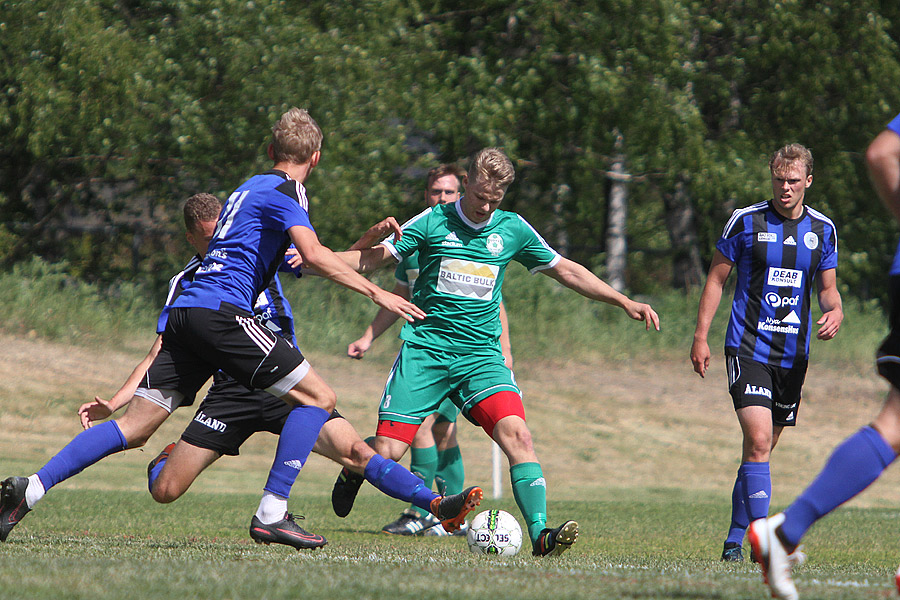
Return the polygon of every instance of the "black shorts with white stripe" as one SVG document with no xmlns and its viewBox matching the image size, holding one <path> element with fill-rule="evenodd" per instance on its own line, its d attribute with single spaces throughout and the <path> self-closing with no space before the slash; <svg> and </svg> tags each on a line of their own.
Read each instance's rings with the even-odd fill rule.
<svg viewBox="0 0 900 600">
<path fill-rule="evenodd" d="M 142 383 L 143 388 L 176 390 L 191 399 L 200 388 L 220 368 L 247 388 L 268 389 L 288 378 L 298 381 L 309 367 L 302 354 L 286 340 L 262 325 L 252 315 L 224 302 L 219 310 L 194 307 L 172 307 L 166 327 L 162 335 L 162 347 Z"/>
</svg>

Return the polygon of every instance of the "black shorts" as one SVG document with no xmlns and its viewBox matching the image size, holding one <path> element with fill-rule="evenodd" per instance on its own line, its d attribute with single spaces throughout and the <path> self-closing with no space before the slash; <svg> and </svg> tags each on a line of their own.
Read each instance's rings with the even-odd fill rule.
<svg viewBox="0 0 900 600">
<path fill-rule="evenodd" d="M 198 409 L 193 419 L 182 434 L 181 439 L 190 444 L 202 448 L 212 450 L 224 455 L 238 455 L 240 446 L 254 433 L 264 431 L 279 435 L 292 408 L 282 400 L 261 390 L 251 390 L 243 386 L 233 379 L 221 373 L 217 373 L 213 383 Z M 343 418 L 335 409 L 329 419 Z"/>
<path fill-rule="evenodd" d="M 250 314 L 223 302 L 220 310 L 201 308 L 172 308 L 162 338 L 162 346 L 140 387 L 163 390 L 177 390 L 189 400 L 215 372 L 221 369 L 246 387 L 267 390 L 279 396 L 284 394 L 303 378 L 309 367 L 302 354 L 287 341 L 262 325 Z"/>
<path fill-rule="evenodd" d="M 726 355 L 726 366 L 730 394 L 733 400 L 735 410 L 749 406 L 761 406 L 771 409 L 773 424 L 783 426 L 795 426 L 801 400 L 801 393 L 808 365 L 806 362 L 791 368 L 779 367 L 741 357 Z"/>
<path fill-rule="evenodd" d="M 887 380 L 895 388 L 900 389 L 900 276 L 891 276 L 889 283 L 889 304 L 890 308 L 889 319 L 891 330 L 878 349 L 876 355 L 876 365 L 878 373 Z"/>
</svg>

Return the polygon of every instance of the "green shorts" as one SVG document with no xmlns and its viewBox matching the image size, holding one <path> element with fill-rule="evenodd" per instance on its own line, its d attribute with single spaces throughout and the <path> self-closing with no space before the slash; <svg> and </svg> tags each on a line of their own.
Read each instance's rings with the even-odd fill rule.
<svg viewBox="0 0 900 600">
<path fill-rule="evenodd" d="M 511 370 L 506 366 L 499 348 L 480 349 L 477 353 L 436 350 L 418 346 L 407 341 L 403 344 L 390 373 L 379 407 L 379 420 L 419 424 L 428 416 L 440 410 L 443 401 L 448 400 L 466 416 L 470 408 L 482 400 L 500 391 L 510 391 L 521 395 Z"/>
<path fill-rule="evenodd" d="M 445 398 L 440 404 L 436 412 L 436 422 L 446 422 L 455 423 L 459 414 L 460 410 L 449 398 Z"/>
</svg>

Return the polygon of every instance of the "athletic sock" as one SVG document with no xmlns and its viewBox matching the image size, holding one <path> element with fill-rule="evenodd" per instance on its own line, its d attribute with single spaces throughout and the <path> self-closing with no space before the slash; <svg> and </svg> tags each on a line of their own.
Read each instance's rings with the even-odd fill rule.
<svg viewBox="0 0 900 600">
<path fill-rule="evenodd" d="M 163 456 L 157 462 L 150 470 L 148 474 L 148 488 L 152 495 L 153 486 L 155 482 L 158 478 L 164 466 L 167 461 L 167 457 Z"/>
<path fill-rule="evenodd" d="M 546 526 L 547 515 L 546 502 L 546 482 L 543 475 L 540 463 L 532 463 L 521 463 L 510 467 L 510 475 L 513 492 L 516 502 L 525 519 L 530 538 L 533 544 L 541 532 Z"/>
<path fill-rule="evenodd" d="M 46 492 L 37 474 L 34 474 L 28 477 L 29 482 L 26 488 L 25 498 L 26 504 L 29 509 L 33 508 L 37 501 L 41 499 Z"/>
<path fill-rule="evenodd" d="M 428 489 L 431 489 L 435 476 L 435 470 L 438 464 L 438 452 L 435 445 L 425 448 L 411 448 L 411 459 L 409 471 L 421 478 Z M 411 504 L 411 509 L 418 513 L 421 518 L 431 513 Z"/>
<path fill-rule="evenodd" d="M 289 498 L 291 488 L 315 443 L 321 429 L 331 413 L 315 406 L 299 405 L 293 408 L 287 418 L 278 441 L 274 460 L 264 490 L 284 498 Z"/>
<path fill-rule="evenodd" d="M 36 473 L 43 487 L 47 491 L 57 484 L 77 474 L 87 467 L 97 462 L 108 455 L 127 449 L 127 442 L 115 421 L 107 421 L 82 432 L 74 438 Z"/>
<path fill-rule="evenodd" d="M 836 448 L 818 476 L 809 486 L 785 511 L 785 522 L 780 526 L 784 541 L 791 545 L 796 546 L 813 523 L 861 492 L 877 479 L 896 457 L 896 453 L 874 428 L 867 426 L 852 435 Z"/>
<path fill-rule="evenodd" d="M 439 496 L 429 488 L 425 486 L 423 480 L 394 461 L 375 454 L 366 465 L 364 472 L 365 479 L 385 494 L 398 499 L 412 502 L 413 506 L 425 509 L 425 514 L 430 514 L 429 507 L 432 500 Z"/>
<path fill-rule="evenodd" d="M 453 494 L 460 493 L 463 489 L 465 477 L 464 466 L 461 453 L 458 444 L 438 452 L 438 458 L 437 469 L 435 475 L 436 483 L 440 478 L 439 491 L 444 494 Z"/>
<path fill-rule="evenodd" d="M 268 492 L 264 492 L 256 513 L 256 517 L 264 524 L 270 524 L 275 523 L 284 519 L 287 512 L 287 498 Z"/>
<path fill-rule="evenodd" d="M 730 543 L 734 543 L 738 545 L 742 545 L 743 539 L 750 522 L 744 502 L 743 497 L 742 473 L 739 469 L 734 485 L 732 493 L 732 501 L 731 524 L 725 542 L 726 547 Z"/>
</svg>

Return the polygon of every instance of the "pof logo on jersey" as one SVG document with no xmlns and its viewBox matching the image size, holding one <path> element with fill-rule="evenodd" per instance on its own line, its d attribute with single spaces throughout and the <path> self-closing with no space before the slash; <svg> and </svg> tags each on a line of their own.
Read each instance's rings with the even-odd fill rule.
<svg viewBox="0 0 900 600">
<path fill-rule="evenodd" d="M 491 301 L 499 270 L 498 266 L 457 259 L 443 258 L 440 267 L 436 291 L 463 297 Z"/>
<path fill-rule="evenodd" d="M 744 395 L 756 395 L 763 396 L 767 398 L 771 399 L 772 395 L 771 390 L 765 387 L 753 385 L 748 383 L 745 388 Z"/>
<path fill-rule="evenodd" d="M 488 236 L 486 243 L 486 247 L 489 252 L 494 256 L 498 256 L 502 252 L 504 245 L 502 237 L 498 233 L 493 233 Z"/>
<path fill-rule="evenodd" d="M 784 240 L 783 245 L 796 246 L 796 242 L 793 236 L 789 236 Z"/>
<path fill-rule="evenodd" d="M 794 307 L 799 306 L 801 296 L 800 295 L 789 297 L 783 297 L 779 294 L 775 292 L 768 292 L 765 296 L 765 301 L 774 308 L 779 308 L 785 306 L 792 306 Z"/>
<path fill-rule="evenodd" d="M 757 242 L 777 242 L 777 234 L 774 232 L 758 232 L 757 237 Z"/>
<path fill-rule="evenodd" d="M 462 247 L 463 245 L 461 241 L 455 232 L 450 232 L 445 238 L 442 242 L 441 246 L 458 247 Z"/>
<path fill-rule="evenodd" d="M 804 245 L 810 250 L 815 250 L 819 244 L 819 240 L 818 235 L 813 232 L 808 232 L 803 236 Z"/>
<path fill-rule="evenodd" d="M 799 270 L 789 269 L 778 267 L 769 267 L 767 277 L 767 284 L 778 287 L 790 287 L 801 288 L 803 280 L 803 272 Z"/>
<path fill-rule="evenodd" d="M 202 411 L 197 413 L 193 420 L 214 430 L 220 432 L 225 432 L 226 428 L 226 424 L 216 419 L 207 416 Z"/>
</svg>

